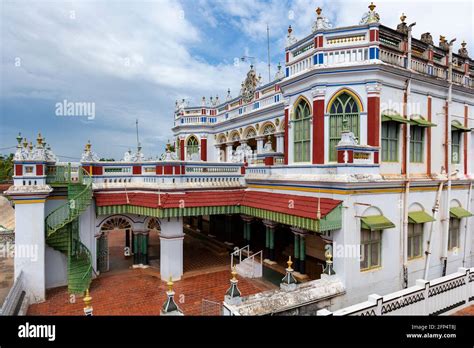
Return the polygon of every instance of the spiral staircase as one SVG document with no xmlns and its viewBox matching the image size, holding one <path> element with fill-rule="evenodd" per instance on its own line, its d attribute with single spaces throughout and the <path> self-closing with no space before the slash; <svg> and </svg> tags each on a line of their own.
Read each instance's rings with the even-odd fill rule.
<svg viewBox="0 0 474 348">
<path fill-rule="evenodd" d="M 55 166 L 52 174 L 48 174 L 48 183 L 53 186 L 67 186 L 68 202 L 60 206 L 49 214 L 45 219 L 46 239 L 47 245 L 56 250 L 66 255 L 67 261 L 68 287 L 69 292 L 75 294 L 83 294 L 88 288 L 91 282 L 93 269 L 91 254 L 88 248 L 81 242 L 79 232 L 79 217 L 88 207 L 91 203 L 92 199 L 92 179 L 89 174 L 81 167 L 77 167 L 75 172 L 70 166 Z"/>
</svg>

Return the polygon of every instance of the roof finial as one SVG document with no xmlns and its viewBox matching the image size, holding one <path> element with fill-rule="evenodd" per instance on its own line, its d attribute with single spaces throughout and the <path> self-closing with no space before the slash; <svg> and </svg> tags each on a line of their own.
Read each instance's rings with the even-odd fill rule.
<svg viewBox="0 0 474 348">
<path fill-rule="evenodd" d="M 316 10 L 317 15 L 320 16 L 322 11 L 322 10 L 319 6 Z"/>
<path fill-rule="evenodd" d="M 291 26 L 292 25 L 289 25 L 288 30 L 288 34 L 291 34 L 293 30 Z"/>
<path fill-rule="evenodd" d="M 173 291 L 172 286 L 173 288 L 173 284 L 174 284 L 172 280 L 172 276 L 170 276 L 168 282 L 167 281 L 168 290 L 169 292 Z"/>
<path fill-rule="evenodd" d="M 405 14 L 403 12 L 400 18 L 401 21 L 404 22 L 405 22 L 406 17 L 407 18 Z"/>
<path fill-rule="evenodd" d="M 371 4 L 367 7 L 371 10 L 369 11 L 374 11 L 374 10 L 376 6 L 372 1 Z"/>
</svg>

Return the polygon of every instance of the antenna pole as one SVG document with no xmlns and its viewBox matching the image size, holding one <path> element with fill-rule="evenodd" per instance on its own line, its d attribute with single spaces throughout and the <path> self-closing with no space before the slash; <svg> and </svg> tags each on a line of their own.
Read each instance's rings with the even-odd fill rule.
<svg viewBox="0 0 474 348">
<path fill-rule="evenodd" d="M 139 137 L 138 128 L 138 119 L 136 119 L 136 130 L 137 144 L 137 148 L 140 147 Z"/>
<path fill-rule="evenodd" d="M 269 27 L 267 23 L 267 45 L 268 63 L 268 70 L 269 84 L 271 81 L 271 72 L 270 55 L 270 49 L 269 32 Z"/>
</svg>

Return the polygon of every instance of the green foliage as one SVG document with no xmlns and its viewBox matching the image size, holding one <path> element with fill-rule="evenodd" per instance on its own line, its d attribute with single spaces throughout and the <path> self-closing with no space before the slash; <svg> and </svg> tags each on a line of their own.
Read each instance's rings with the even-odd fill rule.
<svg viewBox="0 0 474 348">
<path fill-rule="evenodd" d="M 8 182 L 12 180 L 13 172 L 13 154 L 11 154 L 7 156 L 3 155 L 0 155 L 0 182 Z"/>
</svg>

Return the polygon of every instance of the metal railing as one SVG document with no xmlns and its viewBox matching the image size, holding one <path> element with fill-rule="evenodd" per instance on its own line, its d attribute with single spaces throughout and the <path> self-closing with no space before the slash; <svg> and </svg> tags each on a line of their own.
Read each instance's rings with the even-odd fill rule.
<svg viewBox="0 0 474 348">
<path fill-rule="evenodd" d="M 21 271 L 15 281 L 6 298 L 5 299 L 3 304 L 0 310 L 0 315 L 7 316 L 18 315 L 20 310 L 23 305 L 23 301 L 28 301 L 24 287 L 24 280 L 23 271 Z"/>
<path fill-rule="evenodd" d="M 245 246 L 239 249 L 234 250 L 231 254 L 231 267 L 233 270 L 234 264 L 234 257 L 238 257 L 239 259 L 239 263 L 243 262 L 242 261 L 242 254 L 245 249 L 247 254 L 247 257 L 250 253 L 250 246 L 248 245 Z"/>
</svg>

